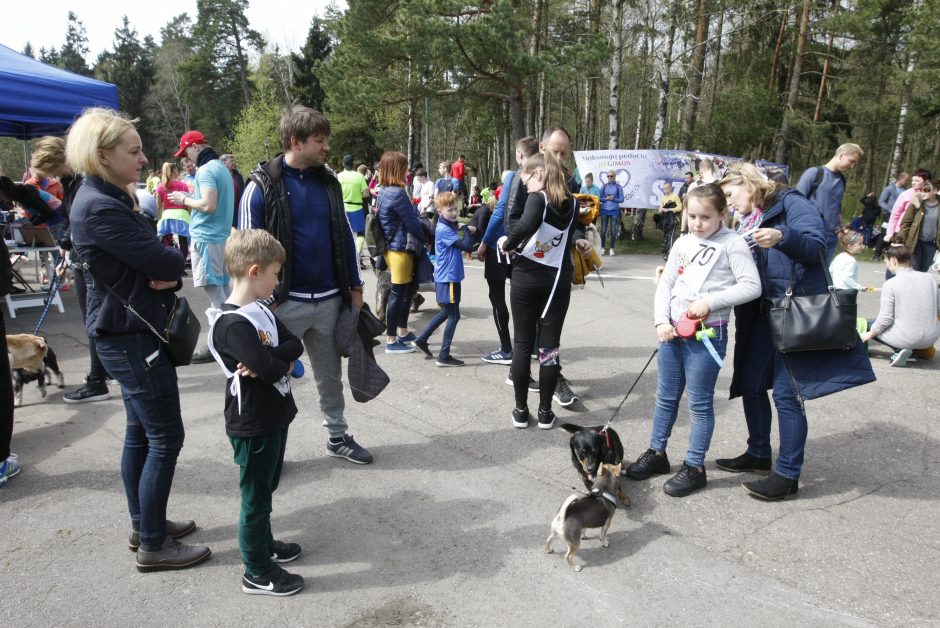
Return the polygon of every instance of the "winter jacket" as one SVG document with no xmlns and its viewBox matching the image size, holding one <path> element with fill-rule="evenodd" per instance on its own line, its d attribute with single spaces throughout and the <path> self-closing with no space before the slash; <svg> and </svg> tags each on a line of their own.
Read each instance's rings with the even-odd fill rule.
<svg viewBox="0 0 940 628">
<path fill-rule="evenodd" d="M 361 403 L 369 401 L 377 396 L 383 391 L 390 381 L 389 377 L 377 363 L 373 354 L 375 336 L 384 334 L 385 328 L 371 312 L 366 304 L 360 312 L 353 306 L 346 306 L 341 309 L 335 328 L 335 337 L 341 353 L 344 357 L 348 357 L 347 374 L 349 384 L 354 400 Z"/>
<path fill-rule="evenodd" d="M 741 396 L 740 375 L 756 368 L 755 363 L 763 363 L 765 357 L 754 355 L 748 346 L 748 338 L 759 317 L 767 318 L 766 298 L 782 297 L 787 289 L 792 271 L 794 275 L 793 295 L 823 294 L 828 288 L 822 260 L 825 234 L 822 217 L 814 205 L 795 189 L 789 188 L 778 193 L 764 212 L 761 228 L 778 229 L 783 234 L 780 242 L 773 248 L 756 248 L 757 262 L 763 294 L 759 299 L 735 308 L 736 326 L 734 364 L 730 398 Z M 786 359 L 793 381 L 797 384 L 799 397 L 813 399 L 873 381 L 875 377 L 866 351 L 859 338 L 854 350 L 811 351 L 787 353 Z"/>
<path fill-rule="evenodd" d="M 918 243 L 923 221 L 925 216 L 924 206 L 924 202 L 920 200 L 920 205 L 916 207 L 914 203 L 909 204 L 899 224 L 898 233 L 904 240 L 905 247 L 910 251 L 914 251 Z M 937 231 L 937 235 L 935 239 L 935 245 L 940 249 L 940 221 L 938 221 Z"/>
<path fill-rule="evenodd" d="M 134 208 L 134 204 L 127 192 L 96 176 L 86 175 L 71 207 L 72 241 L 77 258 L 90 265 L 95 280 L 88 284 L 86 300 L 86 331 L 88 336 L 95 337 L 144 331 L 151 334 L 150 329 L 99 282 L 106 282 L 159 332 L 165 330 L 168 316 L 175 302 L 174 291 L 180 289 L 185 260 L 176 248 L 164 247 L 156 237 L 148 219 Z M 175 289 L 155 291 L 148 286 L 150 279 L 178 282 Z"/>
<path fill-rule="evenodd" d="M 379 219 L 386 238 L 388 250 L 399 251 L 405 251 L 409 232 L 419 243 L 424 243 L 426 239 L 425 231 L 419 220 L 417 212 L 406 192 L 403 188 L 395 186 L 383 187 L 378 197 L 378 209 Z"/>
</svg>

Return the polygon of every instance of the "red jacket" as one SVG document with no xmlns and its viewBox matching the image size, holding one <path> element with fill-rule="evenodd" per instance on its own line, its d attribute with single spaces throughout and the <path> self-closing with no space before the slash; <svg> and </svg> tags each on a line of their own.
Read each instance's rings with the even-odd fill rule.
<svg viewBox="0 0 940 628">
<path fill-rule="evenodd" d="M 463 180 L 465 175 L 465 166 L 463 161 L 458 160 L 454 162 L 451 166 L 450 173 L 452 178 Z"/>
</svg>

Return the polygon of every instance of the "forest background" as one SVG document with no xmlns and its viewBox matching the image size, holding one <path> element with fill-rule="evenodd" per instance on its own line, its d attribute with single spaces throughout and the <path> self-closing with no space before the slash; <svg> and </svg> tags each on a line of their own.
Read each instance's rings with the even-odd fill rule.
<svg viewBox="0 0 940 628">
<path fill-rule="evenodd" d="M 67 38 L 59 48 L 22 51 L 42 61 L 118 85 L 121 109 L 136 119 L 152 169 L 171 158 L 181 133 L 192 128 L 204 132 L 218 151 L 234 153 L 243 173 L 281 150 L 276 124 L 284 107 L 296 102 L 323 110 L 333 124 L 331 165 L 348 153 L 371 165 L 386 150 L 399 150 L 428 166 L 465 154 L 472 175 L 489 184 L 511 165 L 514 140 L 556 124 L 571 131 L 575 150 L 653 148 L 694 150 L 788 163 L 794 173 L 828 160 L 837 145 L 847 141 L 859 143 L 867 153 L 849 180 L 848 210 L 864 192 L 878 191 L 900 171 L 925 166 L 940 170 L 940 0 L 492 0 L 471 4 L 449 0 L 350 0 L 344 10 L 332 7 L 313 19 L 303 49 L 291 51 L 268 45 L 245 17 L 248 0 L 197 0 L 195 15 L 176 15 L 160 30 L 160 40 L 141 38 L 127 18 L 118 18 L 112 47 L 91 60 L 81 16 L 69 12 Z M 23 143 L 7 138 L 0 140 L 0 168 L 15 176 L 23 170 Z"/>
</svg>

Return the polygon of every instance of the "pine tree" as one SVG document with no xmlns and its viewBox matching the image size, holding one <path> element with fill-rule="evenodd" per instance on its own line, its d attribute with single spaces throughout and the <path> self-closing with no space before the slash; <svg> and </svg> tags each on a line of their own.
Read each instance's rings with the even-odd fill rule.
<svg viewBox="0 0 940 628">
<path fill-rule="evenodd" d="M 320 64 L 329 57 L 332 51 L 332 47 L 329 36 L 318 16 L 314 16 L 304 45 L 299 54 L 295 53 L 291 55 L 294 71 L 291 93 L 296 102 L 322 111 L 325 98 L 325 93 L 321 84 L 319 74 Z"/>
<path fill-rule="evenodd" d="M 86 56 L 89 52 L 87 35 L 84 25 L 74 12 L 68 11 L 68 26 L 65 43 L 58 54 L 57 65 L 62 68 L 75 73 L 91 77 L 92 73 L 86 62 Z"/>
</svg>

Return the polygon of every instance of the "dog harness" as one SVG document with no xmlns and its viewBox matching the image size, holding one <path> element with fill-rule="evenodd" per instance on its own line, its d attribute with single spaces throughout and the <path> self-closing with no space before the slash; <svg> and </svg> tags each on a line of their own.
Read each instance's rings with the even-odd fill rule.
<svg viewBox="0 0 940 628">
<path fill-rule="evenodd" d="M 210 308 L 205 311 L 210 324 L 208 336 L 208 348 L 229 381 L 229 389 L 231 393 L 237 400 L 239 413 L 241 413 L 241 377 L 226 367 L 220 355 L 214 346 L 213 338 L 214 326 L 220 317 L 227 314 L 236 314 L 242 316 L 254 326 L 258 334 L 259 340 L 266 346 L 278 346 L 279 342 L 276 323 L 273 313 L 265 306 L 258 302 L 254 302 L 234 310 L 222 310 Z M 272 386 L 284 397 L 291 392 L 290 377 L 286 374 Z"/>
</svg>

